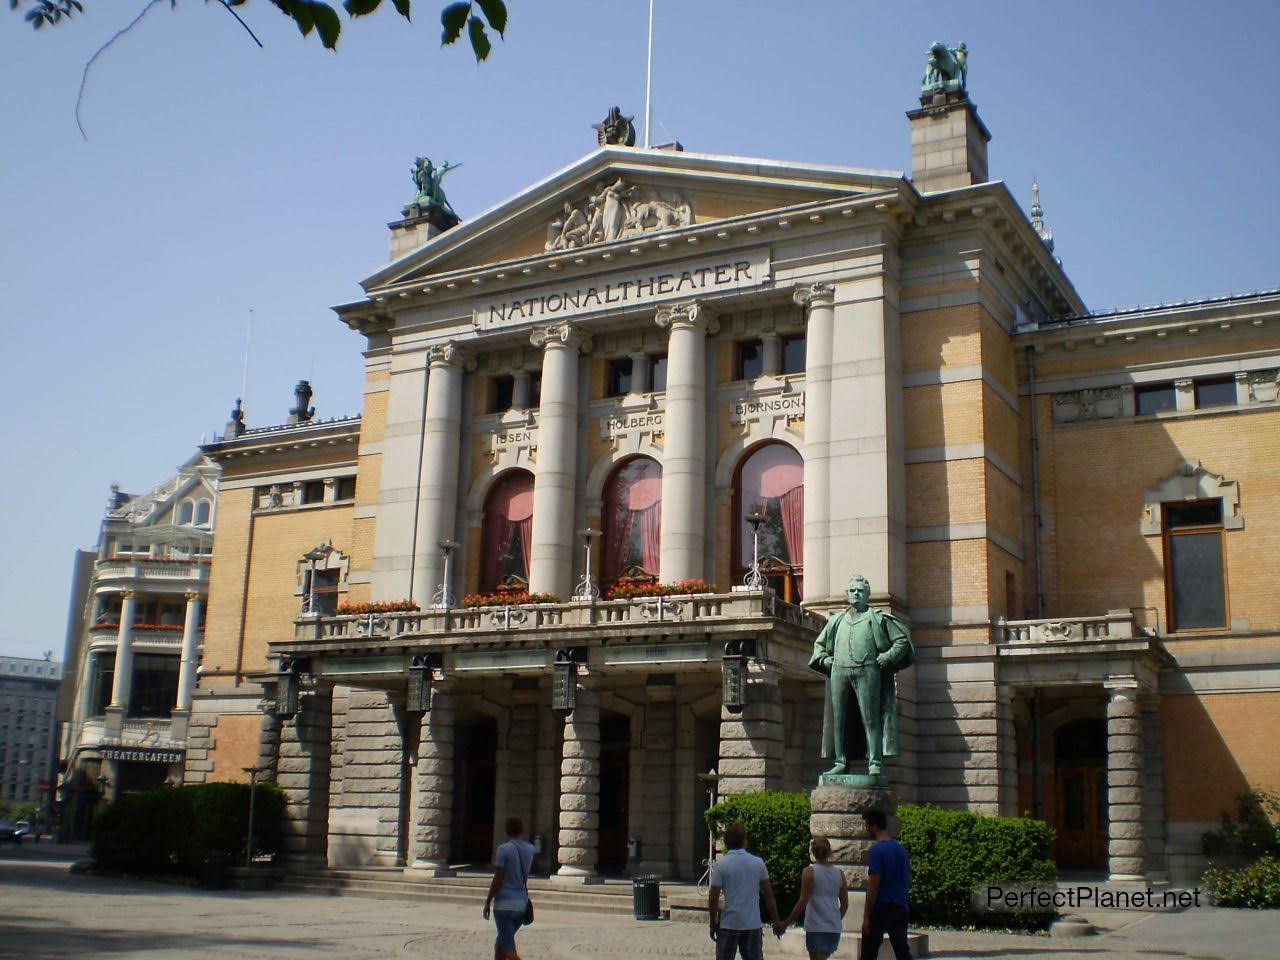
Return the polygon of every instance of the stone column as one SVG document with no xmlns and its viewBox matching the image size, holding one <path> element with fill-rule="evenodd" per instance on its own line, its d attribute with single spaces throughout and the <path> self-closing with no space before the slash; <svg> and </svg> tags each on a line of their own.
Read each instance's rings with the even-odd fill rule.
<svg viewBox="0 0 1280 960">
<path fill-rule="evenodd" d="M 764 375 L 776 377 L 782 372 L 782 343 L 780 335 L 776 333 L 767 333 L 762 336 L 762 371 Z"/>
<path fill-rule="evenodd" d="M 807 605 L 839 594 L 831 582 L 828 520 L 830 499 L 829 456 L 831 401 L 831 365 L 834 318 L 834 289 L 828 284 L 818 284 L 797 288 L 793 293 L 793 300 L 807 309 L 804 458 L 804 598 Z"/>
<path fill-rule="evenodd" d="M 651 361 L 649 355 L 642 351 L 629 354 L 632 361 L 632 393 L 643 393 L 652 391 L 651 368 Z"/>
<path fill-rule="evenodd" d="M 663 505 L 661 521 L 660 580 L 668 582 L 705 577 L 705 545 L 704 518 L 706 510 L 706 338 L 719 328 L 708 309 L 694 300 L 660 307 L 655 318 L 658 325 L 669 329 L 664 448 L 661 492 Z"/>
<path fill-rule="evenodd" d="M 1136 684 L 1108 684 L 1109 698 L 1107 706 L 1108 864 L 1111 881 L 1144 881 L 1145 861 L 1145 832 L 1142 803 L 1143 743 L 1139 689 Z"/>
<path fill-rule="evenodd" d="M 457 532 L 459 459 L 462 424 L 462 384 L 464 370 L 474 369 L 474 360 L 469 353 L 452 343 L 432 345 L 428 350 L 429 365 L 419 501 L 419 512 L 414 551 L 413 598 L 425 607 L 429 604 L 443 577 L 443 562 L 438 543 L 445 539 L 456 539 Z"/>
<path fill-rule="evenodd" d="M 537 593 L 550 593 L 567 600 L 573 593 L 574 521 L 577 465 L 578 411 L 578 367 L 581 350 L 589 348 L 589 341 L 580 329 L 568 322 L 539 328 L 531 336 L 532 343 L 544 349 L 542 387 L 538 425 L 538 451 L 535 478 L 530 557 L 530 591 Z"/>
<path fill-rule="evenodd" d="M 645 708 L 641 751 L 635 751 L 643 756 L 637 804 L 632 806 L 631 834 L 641 840 L 641 861 L 637 868 L 640 874 L 657 874 L 669 879 L 678 875 L 675 841 L 681 835 L 680 824 L 682 811 L 677 807 L 677 763 L 680 758 L 677 735 L 677 721 L 674 685 L 648 685 L 648 702 Z M 692 780 L 692 770 L 685 775 Z"/>
<path fill-rule="evenodd" d="M 419 741 L 413 773 L 410 865 L 406 872 L 438 876 L 447 873 L 451 844 L 454 783 L 455 708 L 453 694 L 439 686 L 431 689 L 430 708 L 421 715 Z"/>
<path fill-rule="evenodd" d="M 285 813 L 281 854 L 290 865 L 323 867 L 327 862 L 333 696 L 332 685 L 314 681 L 314 687 L 301 695 L 298 713 L 283 721 L 276 782 L 285 793 Z"/>
<path fill-rule="evenodd" d="M 186 603 L 177 694 L 175 710 L 190 712 L 196 680 L 198 637 L 198 626 L 200 618 L 203 598 L 199 593 L 189 592 L 185 595 Z"/>
<path fill-rule="evenodd" d="M 274 782 L 278 775 L 282 726 L 281 719 L 277 713 L 274 697 L 266 697 L 258 705 L 261 714 L 256 765 L 262 768 L 258 780 L 265 782 Z"/>
<path fill-rule="evenodd" d="M 749 663 L 744 693 L 745 706 L 737 713 L 722 705 L 721 711 L 718 790 L 721 795 L 739 794 L 781 789 L 784 776 L 783 751 L 783 712 L 778 668 Z"/>
<path fill-rule="evenodd" d="M 1154 693 L 1140 698 L 1141 720 L 1144 754 L 1142 785 L 1142 801 L 1144 813 L 1145 831 L 1146 874 L 1150 878 L 1165 879 L 1169 873 L 1166 849 L 1163 741 L 1159 710 L 1159 695 Z"/>
<path fill-rule="evenodd" d="M 522 369 L 514 371 L 513 378 L 512 407 L 518 410 L 528 410 L 530 403 L 531 376 L 529 371 Z"/>
<path fill-rule="evenodd" d="M 565 719 L 561 758 L 560 797 L 560 811 L 558 837 L 558 878 L 570 880 L 584 880 L 595 876 L 595 867 L 598 859 L 600 787 L 600 732 L 598 694 L 594 690 L 580 685 L 577 690 L 575 710 Z"/>
<path fill-rule="evenodd" d="M 118 632 L 111 701 L 106 711 L 107 717 L 107 729 L 117 735 L 121 730 L 123 718 L 128 709 L 131 690 L 132 670 L 132 637 L 136 603 L 136 593 L 131 590 L 124 590 Z"/>
</svg>

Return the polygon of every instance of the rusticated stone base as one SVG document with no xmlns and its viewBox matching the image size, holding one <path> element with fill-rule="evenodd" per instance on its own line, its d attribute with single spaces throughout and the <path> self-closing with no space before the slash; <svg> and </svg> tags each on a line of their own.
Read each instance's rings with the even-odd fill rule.
<svg viewBox="0 0 1280 960">
<path fill-rule="evenodd" d="M 861 889 L 865 887 L 867 874 L 867 858 L 872 841 L 867 835 L 862 815 L 874 810 L 881 810 L 890 821 L 890 833 L 894 832 L 896 821 L 893 814 L 897 807 L 897 797 L 889 788 L 878 786 L 852 786 L 825 784 L 814 789 L 810 796 L 812 810 L 810 822 L 811 835 L 827 837 L 832 847 L 831 863 L 841 867 L 851 887 Z"/>
</svg>

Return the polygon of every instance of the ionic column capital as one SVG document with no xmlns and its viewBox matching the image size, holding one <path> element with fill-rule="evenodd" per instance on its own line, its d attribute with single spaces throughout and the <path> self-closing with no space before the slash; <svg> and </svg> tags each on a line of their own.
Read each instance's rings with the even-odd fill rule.
<svg viewBox="0 0 1280 960">
<path fill-rule="evenodd" d="M 718 332 L 718 322 L 713 311 L 705 304 L 695 300 L 690 300 L 661 306 L 657 309 L 655 320 L 659 327 L 674 329 L 679 326 L 685 326 L 697 328 L 710 335 Z"/>
<path fill-rule="evenodd" d="M 431 345 L 427 349 L 429 367 L 446 366 L 456 367 L 468 371 L 473 371 L 476 367 L 476 361 L 472 352 L 453 341 Z"/>
<path fill-rule="evenodd" d="M 184 594 L 185 601 L 189 604 L 203 600 L 203 594 L 195 591 L 189 591 Z"/>
<path fill-rule="evenodd" d="M 834 287 L 830 284 L 820 282 L 808 285 L 799 285 L 792 290 L 792 298 L 795 303 L 807 309 L 817 306 L 829 306 L 834 304 Z"/>
<path fill-rule="evenodd" d="M 121 595 L 124 600 L 128 600 L 135 599 L 137 595 L 137 591 L 133 589 L 125 589 L 121 591 Z"/>
<path fill-rule="evenodd" d="M 535 328 L 530 337 L 531 344 L 540 348 L 560 347 L 585 353 L 591 349 L 591 338 L 589 333 L 578 324 L 567 321 L 566 322 L 551 324 Z"/>
</svg>

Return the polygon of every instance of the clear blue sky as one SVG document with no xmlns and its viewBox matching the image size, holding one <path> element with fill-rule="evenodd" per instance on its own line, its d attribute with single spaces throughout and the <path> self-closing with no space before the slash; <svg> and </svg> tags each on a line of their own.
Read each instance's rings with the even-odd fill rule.
<svg viewBox="0 0 1280 960">
<path fill-rule="evenodd" d="M 134 16 L 144 0 L 86 0 L 87 15 L 40 35 L 0 9 L 0 318 L 1 500 L 6 514 L 0 561 L 0 653 L 26 655 L 62 649 L 72 551 L 94 541 L 110 481 L 137 492 L 164 478 L 222 424 L 239 389 L 246 315 L 258 317 L 246 410 L 251 426 L 283 421 L 296 379 L 311 376 L 321 417 L 359 412 L 361 339 L 339 323 L 327 307 L 359 296 L 357 281 L 386 258 L 387 224 L 414 192 L 407 170 L 417 153 L 465 164 L 446 182 L 452 203 L 465 219 L 593 149 L 595 123 L 614 102 L 639 119 L 643 114 L 646 0 L 511 0 L 507 40 L 479 67 L 464 46 L 439 49 L 439 0 L 416 0 L 412 26 L 388 9 L 345 27 L 338 53 L 327 52 L 262 0 L 238 8 L 267 44 L 259 51 L 221 6 L 188 0 L 159 6 L 93 66 L 84 103 L 85 143 L 72 111 L 83 65 L 97 45 Z M 1092 309 L 1279 286 L 1280 134 L 1274 97 L 1280 4 L 1163 2 L 983 3 L 749 2 L 745 0 L 657 0 L 654 82 L 655 142 L 678 137 L 690 150 L 902 170 L 910 164 L 906 110 L 914 106 L 926 48 L 935 38 L 969 43 L 971 94 L 991 132 L 990 171 L 1024 200 L 1034 174 L 1067 271 Z"/>
</svg>

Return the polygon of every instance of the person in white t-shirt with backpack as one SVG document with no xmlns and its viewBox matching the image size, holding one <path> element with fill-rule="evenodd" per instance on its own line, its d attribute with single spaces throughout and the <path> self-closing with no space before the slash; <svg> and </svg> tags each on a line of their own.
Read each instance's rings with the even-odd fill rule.
<svg viewBox="0 0 1280 960">
<path fill-rule="evenodd" d="M 843 918 L 848 908 L 848 884 L 843 872 L 839 867 L 830 864 L 831 844 L 825 836 L 813 836 L 810 847 L 813 862 L 802 871 L 799 899 L 786 919 L 775 925 L 775 933 L 779 936 L 803 914 L 807 953 L 811 960 L 827 960 L 838 948 L 841 936 Z"/>
</svg>

